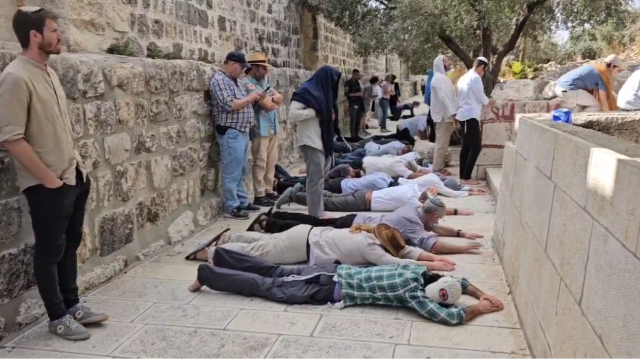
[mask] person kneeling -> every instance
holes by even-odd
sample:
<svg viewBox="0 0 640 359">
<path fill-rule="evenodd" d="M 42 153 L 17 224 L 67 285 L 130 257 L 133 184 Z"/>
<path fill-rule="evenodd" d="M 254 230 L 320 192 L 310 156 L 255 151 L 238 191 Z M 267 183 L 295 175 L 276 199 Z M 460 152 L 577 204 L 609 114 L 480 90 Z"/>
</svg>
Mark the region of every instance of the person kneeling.
<svg viewBox="0 0 640 359">
<path fill-rule="evenodd" d="M 408 264 L 387 265 L 372 267 L 357 267 L 341 264 L 337 261 L 331 264 L 294 267 L 294 268 L 276 265 L 265 260 L 219 247 L 213 256 L 214 265 L 202 264 L 198 267 L 197 279 L 188 289 L 193 292 L 198 291 L 204 286 L 216 291 L 236 294 L 251 297 L 260 297 L 277 302 L 294 305 L 301 304 L 323 305 L 329 303 L 336 303 L 338 308 L 361 305 L 381 305 L 411 308 L 429 320 L 450 326 L 465 324 L 477 316 L 503 310 L 504 304 L 497 298 L 485 293 L 473 285 L 465 278 L 458 279 L 433 273 L 423 266 Z M 466 307 L 454 306 L 463 293 L 479 300 L 477 304 Z"/>
</svg>

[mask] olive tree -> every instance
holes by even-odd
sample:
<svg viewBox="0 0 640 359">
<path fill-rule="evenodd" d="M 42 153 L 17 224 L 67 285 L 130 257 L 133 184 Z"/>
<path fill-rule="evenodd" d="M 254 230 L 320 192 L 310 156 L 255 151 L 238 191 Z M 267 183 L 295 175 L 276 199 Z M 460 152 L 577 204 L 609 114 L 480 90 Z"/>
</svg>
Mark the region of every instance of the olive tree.
<svg viewBox="0 0 640 359">
<path fill-rule="evenodd" d="M 534 39 L 540 36 L 547 36 L 561 28 L 569 31 L 608 22 L 611 18 L 618 17 L 628 9 L 632 0 L 305 0 L 305 5 L 320 13 L 353 37 L 360 55 L 367 56 L 388 52 L 397 53 L 407 64 L 412 73 L 425 73 L 432 65 L 433 59 L 439 54 L 446 53 L 453 54 L 466 68 L 471 68 L 474 58 L 482 55 L 489 60 L 489 68 L 484 78 L 485 90 L 490 93 L 497 81 L 503 61 L 508 54 L 513 51 L 523 35 L 528 34 Z"/>
</svg>

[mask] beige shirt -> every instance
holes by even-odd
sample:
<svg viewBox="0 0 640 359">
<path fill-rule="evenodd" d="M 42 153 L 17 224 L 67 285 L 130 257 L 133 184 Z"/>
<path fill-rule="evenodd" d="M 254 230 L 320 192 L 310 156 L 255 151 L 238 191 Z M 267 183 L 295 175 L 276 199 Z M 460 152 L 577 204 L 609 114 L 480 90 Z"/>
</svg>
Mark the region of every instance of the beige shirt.
<svg viewBox="0 0 640 359">
<path fill-rule="evenodd" d="M 47 167 L 60 179 L 68 185 L 76 185 L 76 166 L 86 176 L 82 159 L 77 149 L 72 132 L 71 124 L 68 112 L 65 93 L 57 75 L 51 68 L 19 55 L 15 60 L 10 63 L 0 76 L 0 143 L 17 140 L 23 138 L 32 146 L 35 152 Z M 23 167 L 19 162 L 15 161 L 18 183 L 21 191 L 31 186 L 42 183 Z"/>
<path fill-rule="evenodd" d="M 305 105 L 296 101 L 292 101 L 289 111 L 289 120 L 298 124 L 296 133 L 297 137 L 297 145 L 300 146 L 306 145 L 322 151 L 324 150 L 322 142 L 322 133 L 319 120 L 316 115 L 314 110 L 305 106 Z"/>
</svg>

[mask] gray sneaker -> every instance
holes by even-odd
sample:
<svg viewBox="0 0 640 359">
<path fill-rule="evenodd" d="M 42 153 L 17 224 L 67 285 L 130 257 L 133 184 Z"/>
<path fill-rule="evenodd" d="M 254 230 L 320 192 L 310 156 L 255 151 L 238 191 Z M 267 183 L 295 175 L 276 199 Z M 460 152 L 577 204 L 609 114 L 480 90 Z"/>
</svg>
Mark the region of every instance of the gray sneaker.
<svg viewBox="0 0 640 359">
<path fill-rule="evenodd" d="M 106 314 L 96 313 L 89 308 L 80 304 L 79 304 L 68 310 L 68 312 L 79 324 L 86 325 L 97 324 L 108 320 L 109 318 Z"/>
<path fill-rule="evenodd" d="M 293 198 L 293 195 L 295 192 L 293 187 L 292 187 L 285 190 L 275 203 L 275 205 L 276 209 L 280 209 L 283 205 L 291 203 Z"/>
<path fill-rule="evenodd" d="M 91 334 L 87 329 L 80 324 L 70 315 L 67 315 L 62 318 L 54 321 L 49 321 L 48 328 L 49 332 L 62 338 L 68 340 L 74 341 L 85 340 L 89 338 Z"/>
</svg>

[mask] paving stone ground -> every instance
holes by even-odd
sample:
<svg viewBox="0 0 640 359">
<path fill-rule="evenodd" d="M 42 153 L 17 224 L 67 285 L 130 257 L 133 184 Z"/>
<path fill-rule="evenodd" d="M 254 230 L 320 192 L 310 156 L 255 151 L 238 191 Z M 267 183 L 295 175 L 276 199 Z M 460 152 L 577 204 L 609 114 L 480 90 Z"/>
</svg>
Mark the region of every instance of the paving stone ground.
<svg viewBox="0 0 640 359">
<path fill-rule="evenodd" d="M 458 264 L 454 275 L 465 276 L 484 291 L 498 296 L 505 301 L 505 311 L 480 317 L 463 326 L 449 327 L 427 321 L 409 310 L 383 307 L 356 307 L 333 309 L 327 306 L 287 305 L 206 290 L 199 293 L 189 293 L 187 288 L 194 280 L 198 263 L 184 261 L 184 256 L 202 241 L 210 238 L 224 228 L 241 231 L 249 225 L 247 221 L 220 220 L 191 239 L 133 268 L 83 299 L 92 308 L 109 314 L 111 318 L 106 324 L 91 329 L 93 335 L 88 341 L 70 342 L 49 335 L 44 322 L 29 329 L 0 349 L 0 357 L 117 357 L 121 358 L 150 357 L 174 358 L 273 357 L 309 358 L 314 357 L 370 358 L 447 357 L 526 357 L 530 355 L 503 272 L 492 246 L 491 237 L 493 230 L 495 206 L 492 196 L 475 196 L 461 199 L 442 198 L 448 206 L 473 210 L 476 215 L 468 217 L 453 216 L 443 219 L 442 224 L 485 235 L 481 255 L 451 255 Z M 305 211 L 304 207 L 291 205 L 282 208 L 287 211 Z M 468 305 L 477 301 L 464 295 L 460 304 Z M 442 238 L 451 242 L 467 241 L 459 238 Z M 395 130 L 395 123 L 391 122 L 390 130 Z M 339 216 L 347 213 L 331 213 Z"/>
</svg>

